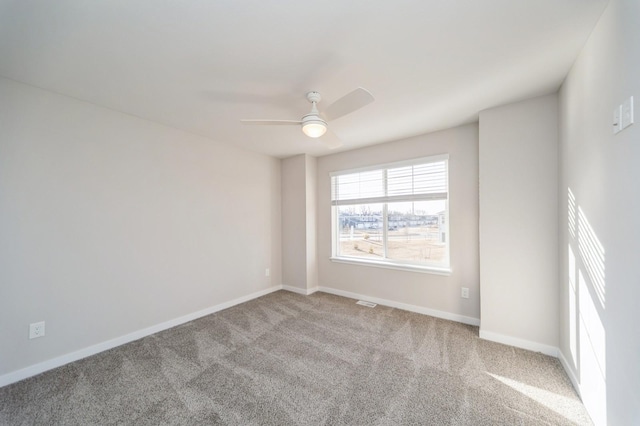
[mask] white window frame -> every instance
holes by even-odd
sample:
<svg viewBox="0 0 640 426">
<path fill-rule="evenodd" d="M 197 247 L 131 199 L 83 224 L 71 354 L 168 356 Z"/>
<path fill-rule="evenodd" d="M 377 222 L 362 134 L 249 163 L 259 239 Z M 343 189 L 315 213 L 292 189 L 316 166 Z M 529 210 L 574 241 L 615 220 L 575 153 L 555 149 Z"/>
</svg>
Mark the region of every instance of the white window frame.
<svg viewBox="0 0 640 426">
<path fill-rule="evenodd" d="M 444 154 L 396 162 L 381 164 L 360 168 L 338 171 L 330 173 L 331 184 L 331 217 L 332 251 L 330 260 L 334 262 L 417 272 L 445 275 L 451 275 L 450 250 L 451 239 L 450 235 L 449 204 L 449 154 Z M 364 204 L 382 203 L 383 207 L 383 237 L 384 259 L 374 259 L 352 256 L 339 255 L 340 230 L 338 218 L 338 205 L 356 204 L 355 200 L 349 203 L 342 203 L 334 199 L 334 177 L 361 172 L 382 170 L 385 190 L 385 196 L 366 198 L 359 199 L 357 203 Z M 436 199 L 445 201 L 444 221 L 445 225 L 445 264 L 410 261 L 386 258 L 387 244 L 388 220 L 387 207 L 388 203 L 396 201 L 427 201 Z M 421 194 L 392 197 L 386 196 L 386 191 L 387 186 L 386 173 L 388 169 L 440 162 L 445 161 L 446 173 L 446 193 L 430 194 Z"/>
</svg>

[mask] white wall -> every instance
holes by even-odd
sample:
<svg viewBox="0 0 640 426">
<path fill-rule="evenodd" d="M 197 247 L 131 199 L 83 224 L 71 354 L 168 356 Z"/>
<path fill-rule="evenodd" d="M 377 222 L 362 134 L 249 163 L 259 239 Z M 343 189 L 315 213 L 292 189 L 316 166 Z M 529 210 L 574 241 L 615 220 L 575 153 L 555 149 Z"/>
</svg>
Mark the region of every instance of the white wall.
<svg viewBox="0 0 640 426">
<path fill-rule="evenodd" d="M 347 292 L 421 308 L 425 312 L 471 323 L 478 323 L 480 300 L 479 296 L 478 253 L 478 130 L 476 123 L 443 131 L 318 158 L 318 248 L 319 286 L 343 292 Z M 330 172 L 446 153 L 449 153 L 450 197 L 451 275 L 446 276 L 331 262 L 331 241 Z M 461 299 L 460 294 L 462 286 L 470 288 L 470 299 Z"/>
<path fill-rule="evenodd" d="M 307 257 L 306 261 L 307 269 L 307 281 L 306 290 L 311 291 L 317 288 L 318 284 L 317 249 L 317 158 L 307 155 L 305 157 L 305 174 L 306 218 L 306 249 Z"/>
<path fill-rule="evenodd" d="M 282 227 L 283 239 L 282 243 L 283 257 L 283 285 L 290 290 L 306 294 L 317 287 L 316 227 L 316 158 L 303 154 L 281 160 L 282 168 Z"/>
<path fill-rule="evenodd" d="M 306 197 L 306 155 L 300 155 L 281 160 L 282 182 L 282 285 L 306 290 L 307 280 L 307 264 Z"/>
<path fill-rule="evenodd" d="M 280 160 L 215 143 L 211 140 L 0 78 L 0 376 L 10 372 L 148 327 L 281 284 L 280 233 Z M 28 323 L 46 320 L 46 337 L 28 341 Z M 271 267 L 271 279 L 265 277 L 264 268 Z"/>
<path fill-rule="evenodd" d="M 640 317 L 640 188 L 640 86 L 640 3 L 636 0 L 611 0 L 560 90 L 560 139 L 561 143 L 560 214 L 560 292 L 561 324 L 560 347 L 565 363 L 581 392 L 583 400 L 596 424 L 625 425 L 640 424 L 640 333 L 637 328 Z M 612 109 L 632 94 L 636 103 L 635 124 L 615 136 L 612 131 Z M 569 210 L 569 189 L 576 200 L 570 203 L 574 208 Z"/>
<path fill-rule="evenodd" d="M 557 229 L 558 196 L 557 191 L 558 167 L 558 149 L 557 96 L 554 94 L 482 111 L 479 118 L 480 136 L 479 141 L 480 196 L 480 235 L 481 337 L 555 355 L 558 347 L 558 254 Z"/>
</svg>

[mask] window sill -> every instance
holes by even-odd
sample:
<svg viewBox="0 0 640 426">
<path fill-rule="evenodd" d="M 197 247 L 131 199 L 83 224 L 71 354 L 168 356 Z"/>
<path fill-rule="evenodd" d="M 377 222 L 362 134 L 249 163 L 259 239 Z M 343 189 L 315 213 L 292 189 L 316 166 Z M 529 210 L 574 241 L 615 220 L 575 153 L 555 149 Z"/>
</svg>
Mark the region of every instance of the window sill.
<svg viewBox="0 0 640 426">
<path fill-rule="evenodd" d="M 330 259 L 332 262 L 364 266 L 368 266 L 413 272 L 424 273 L 447 276 L 451 275 L 452 271 L 448 268 L 442 268 L 431 266 L 405 265 L 391 262 L 372 260 L 357 259 L 340 257 L 331 257 Z"/>
</svg>

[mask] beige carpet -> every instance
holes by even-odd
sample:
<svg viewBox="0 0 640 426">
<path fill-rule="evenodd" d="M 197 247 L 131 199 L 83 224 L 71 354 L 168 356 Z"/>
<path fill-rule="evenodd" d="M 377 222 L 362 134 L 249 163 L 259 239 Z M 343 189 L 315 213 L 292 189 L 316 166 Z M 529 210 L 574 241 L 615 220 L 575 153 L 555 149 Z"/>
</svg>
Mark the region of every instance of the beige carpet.
<svg viewBox="0 0 640 426">
<path fill-rule="evenodd" d="M 306 296 L 280 291 L 0 389 L 0 425 L 65 424 L 122 424 L 151 425 L 171 424 L 288 425 L 484 425 L 591 424 L 585 410 L 557 359 L 478 339 L 479 328 L 381 306 L 370 308 L 356 305 L 354 300 L 321 293 Z"/>
</svg>

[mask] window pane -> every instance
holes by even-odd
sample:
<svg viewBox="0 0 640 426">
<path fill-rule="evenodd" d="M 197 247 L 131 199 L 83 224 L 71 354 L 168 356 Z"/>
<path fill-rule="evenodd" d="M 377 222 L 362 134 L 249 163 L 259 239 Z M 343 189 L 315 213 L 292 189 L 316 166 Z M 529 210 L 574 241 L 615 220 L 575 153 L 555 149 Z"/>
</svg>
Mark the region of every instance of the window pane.
<svg viewBox="0 0 640 426">
<path fill-rule="evenodd" d="M 342 206 L 338 207 L 338 219 L 339 233 L 338 256 L 345 256 L 360 257 L 374 259 L 383 259 L 383 215 L 382 204 L 363 204 L 357 205 Z"/>
<path fill-rule="evenodd" d="M 389 229 L 388 234 L 387 255 L 389 259 L 407 261 L 432 263 L 433 264 L 446 263 L 447 252 L 446 248 L 447 234 L 447 228 L 444 221 L 446 205 L 446 200 L 432 200 L 431 201 L 388 203 L 388 223 Z"/>
<path fill-rule="evenodd" d="M 425 272 L 434 267 L 441 271 L 449 269 L 448 200 L 448 159 L 444 156 L 419 158 L 380 166 L 372 170 L 336 172 L 331 175 L 332 221 L 332 255 L 353 260 L 381 260 L 376 265 L 411 269 L 415 266 L 424 267 Z"/>
</svg>

